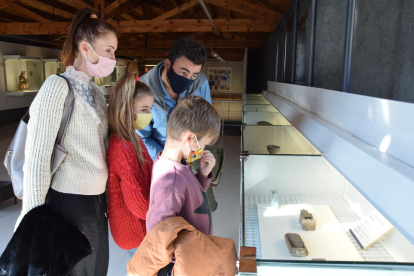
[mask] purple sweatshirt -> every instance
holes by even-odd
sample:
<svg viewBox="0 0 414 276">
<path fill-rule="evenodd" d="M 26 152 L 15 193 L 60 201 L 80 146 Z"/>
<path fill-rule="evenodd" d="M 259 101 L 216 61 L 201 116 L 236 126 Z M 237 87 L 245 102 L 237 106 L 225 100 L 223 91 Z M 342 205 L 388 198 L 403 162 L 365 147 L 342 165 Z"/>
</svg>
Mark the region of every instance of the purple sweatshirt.
<svg viewBox="0 0 414 276">
<path fill-rule="evenodd" d="M 211 172 L 208 178 L 199 173 L 195 176 L 189 167 L 163 157 L 158 154 L 156 158 L 153 166 L 150 195 L 149 209 L 146 218 L 146 225 L 147 233 L 156 225 L 168 217 L 181 216 L 198 230 L 207 235 L 212 235 L 212 217 L 205 192 L 209 187 L 211 180 Z"/>
</svg>

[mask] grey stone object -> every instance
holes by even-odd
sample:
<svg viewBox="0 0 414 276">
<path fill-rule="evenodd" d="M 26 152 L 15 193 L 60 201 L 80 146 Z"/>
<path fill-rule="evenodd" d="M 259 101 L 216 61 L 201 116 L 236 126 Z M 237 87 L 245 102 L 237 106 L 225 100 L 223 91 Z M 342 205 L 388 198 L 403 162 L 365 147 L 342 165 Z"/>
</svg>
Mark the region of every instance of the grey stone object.
<svg viewBox="0 0 414 276">
<path fill-rule="evenodd" d="M 266 121 L 260 121 L 256 123 L 258 124 L 256 125 L 265 125 L 272 126 L 274 125 Z"/>
<path fill-rule="evenodd" d="M 308 231 L 315 231 L 316 227 L 316 221 L 311 213 L 310 213 L 306 210 L 304 209 L 300 211 L 299 221 L 301 225 L 303 230 Z"/>
<path fill-rule="evenodd" d="M 298 257 L 304 257 L 308 255 L 308 251 L 304 243 L 299 234 L 293 233 L 286 233 L 284 237 L 290 254 L 293 256 Z"/>
<path fill-rule="evenodd" d="M 279 153 L 280 149 L 280 147 L 276 145 L 267 145 L 267 149 L 270 155 L 271 154 L 275 154 Z"/>
</svg>

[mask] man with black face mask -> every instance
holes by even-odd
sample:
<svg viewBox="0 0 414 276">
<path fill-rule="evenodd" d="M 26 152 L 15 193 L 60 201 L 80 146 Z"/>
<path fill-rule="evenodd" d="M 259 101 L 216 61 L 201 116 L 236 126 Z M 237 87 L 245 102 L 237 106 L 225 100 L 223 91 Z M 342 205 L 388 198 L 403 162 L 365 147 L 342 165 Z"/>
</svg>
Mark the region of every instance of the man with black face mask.
<svg viewBox="0 0 414 276">
<path fill-rule="evenodd" d="M 161 62 L 140 78 L 140 80 L 149 86 L 154 94 L 154 104 L 151 110 L 153 115 L 151 123 L 144 129 L 138 131 L 152 159 L 154 160 L 158 152 L 162 151 L 164 147 L 166 139 L 166 126 L 168 117 L 176 105 L 178 100 L 188 95 L 200 96 L 211 103 L 209 84 L 206 76 L 201 72 L 201 68 L 206 60 L 206 50 L 202 44 L 195 40 L 190 38 L 182 38 L 174 43 L 166 60 Z"/>
</svg>

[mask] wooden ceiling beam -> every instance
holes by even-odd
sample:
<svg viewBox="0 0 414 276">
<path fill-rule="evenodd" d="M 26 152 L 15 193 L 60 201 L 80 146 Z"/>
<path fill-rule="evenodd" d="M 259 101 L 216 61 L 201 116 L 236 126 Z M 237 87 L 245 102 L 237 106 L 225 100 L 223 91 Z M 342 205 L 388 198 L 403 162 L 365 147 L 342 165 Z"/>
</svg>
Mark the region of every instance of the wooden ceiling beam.
<svg viewBox="0 0 414 276">
<path fill-rule="evenodd" d="M 69 5 L 59 1 L 53 0 L 31 0 L 34 2 L 39 2 L 44 4 L 53 8 L 55 8 L 66 13 L 72 14 L 72 15 L 76 14 L 77 10 L 77 9 Z"/>
<path fill-rule="evenodd" d="M 229 40 L 198 40 L 207 48 L 262 48 L 266 45 L 266 40 L 247 40 L 243 41 Z M 155 40 L 147 42 L 147 49 L 170 49 L 176 41 L 174 40 Z M 141 49 L 145 48 L 145 41 L 130 41 L 123 39 L 119 41 L 118 49 L 122 50 L 131 49 Z"/>
<path fill-rule="evenodd" d="M 147 0 L 127 0 L 129 1 L 124 1 L 115 8 L 111 10 L 108 11 L 105 15 L 106 19 L 108 19 L 128 12 L 147 2 Z M 116 2 L 112 3 L 115 4 Z M 120 0 L 116 0 L 118 1 Z M 112 5 L 109 8 L 108 6 L 109 9 Z"/>
<path fill-rule="evenodd" d="M 0 10 L 0 18 L 5 19 L 8 21 L 15 22 L 35 22 L 37 21 L 30 18 L 21 17 L 13 14 L 2 12 Z"/>
<path fill-rule="evenodd" d="M 8 0 L 8 5 L 13 8 L 20 11 L 21 12 L 26 14 L 30 17 L 37 21 L 45 23 L 49 23 L 52 21 L 44 17 L 33 11 L 34 10 L 39 11 L 36 9 L 31 8 L 24 4 L 20 3 L 15 3 L 15 1 L 14 0 L 10 0 L 9 2 Z"/>
<path fill-rule="evenodd" d="M 243 0 L 225 0 L 227 1 L 219 0 L 203 0 L 207 3 L 232 11 L 249 16 L 249 17 L 258 18 L 280 20 L 283 18 L 283 14 L 272 10 L 267 9 Z"/>
<path fill-rule="evenodd" d="M 215 32 L 208 19 L 175 19 L 173 20 L 162 20 L 156 21 L 146 20 L 134 21 L 114 22 L 114 26 L 119 32 L 126 33 L 132 32 L 136 33 L 141 32 L 141 33 L 152 32 Z M 214 19 L 214 23 L 220 32 L 273 32 L 279 22 L 275 20 L 253 19 Z"/>
<path fill-rule="evenodd" d="M 126 56 L 136 58 L 142 60 L 150 58 L 155 58 L 164 59 L 168 57 L 168 50 L 152 50 L 154 49 L 147 50 L 143 49 L 141 50 L 117 50 L 116 53 L 117 56 Z M 243 60 L 244 56 L 244 49 L 223 49 L 216 51 L 224 60 L 229 61 L 238 61 Z M 207 59 L 216 59 L 211 56 L 211 51 L 208 51 Z"/>
<path fill-rule="evenodd" d="M 73 1 L 76 5 L 76 7 L 78 10 L 83 8 L 87 8 L 94 9 L 94 7 L 93 7 L 81 0 L 72 0 L 72 3 Z"/>
<path fill-rule="evenodd" d="M 106 0 L 94 0 L 94 9 L 98 18 L 105 20 L 105 10 Z"/>
<path fill-rule="evenodd" d="M 117 22 L 113 20 L 108 21 L 117 29 L 119 33 L 125 33 L 176 32 L 215 32 L 208 19 L 203 19 L 199 20 L 195 19 L 177 19 L 175 20 L 165 20 L 155 21 L 149 20 L 127 21 L 121 21 Z M 55 22 L 51 23 L 0 23 L 0 34 L 65 34 L 69 32 L 70 22 Z M 220 32 L 231 32 L 235 33 L 240 32 L 272 32 L 276 28 L 278 21 L 274 20 L 252 19 L 232 19 L 228 20 L 222 19 L 214 19 L 214 22 Z"/>
<path fill-rule="evenodd" d="M 197 0 L 190 0 L 190 1 L 183 4 L 153 19 L 154 20 L 164 20 L 170 18 L 179 14 L 199 4 L 199 1 Z"/>
</svg>

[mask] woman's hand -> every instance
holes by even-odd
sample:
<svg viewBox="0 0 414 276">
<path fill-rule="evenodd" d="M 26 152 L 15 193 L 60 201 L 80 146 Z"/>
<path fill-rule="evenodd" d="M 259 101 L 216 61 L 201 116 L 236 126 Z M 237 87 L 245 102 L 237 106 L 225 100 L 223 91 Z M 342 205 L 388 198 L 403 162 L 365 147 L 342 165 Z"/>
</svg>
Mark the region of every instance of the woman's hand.
<svg viewBox="0 0 414 276">
<path fill-rule="evenodd" d="M 204 152 L 203 156 L 200 160 L 200 172 L 203 176 L 208 177 L 208 176 L 212 170 L 215 165 L 216 161 L 213 154 L 209 151 L 207 150 L 205 151 Z"/>
</svg>

